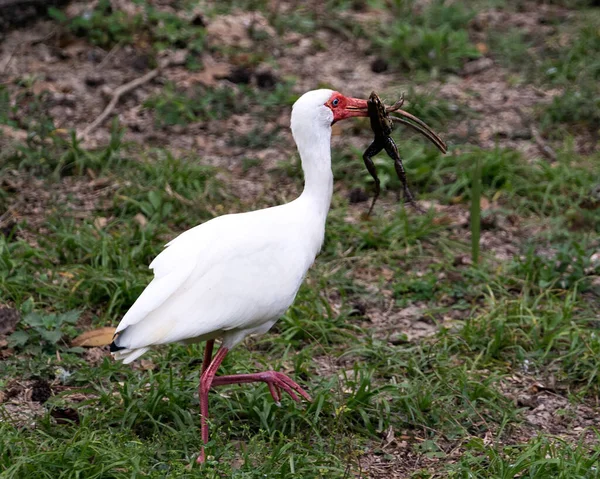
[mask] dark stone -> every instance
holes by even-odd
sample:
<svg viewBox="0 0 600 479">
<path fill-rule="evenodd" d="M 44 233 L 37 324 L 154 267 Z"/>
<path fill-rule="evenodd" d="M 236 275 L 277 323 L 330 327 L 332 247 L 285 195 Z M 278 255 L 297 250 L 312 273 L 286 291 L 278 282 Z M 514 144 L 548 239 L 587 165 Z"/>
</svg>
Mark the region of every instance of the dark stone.
<svg viewBox="0 0 600 479">
<path fill-rule="evenodd" d="M 37 379 L 34 383 L 32 387 L 32 401 L 38 402 L 42 404 L 44 403 L 51 397 L 52 393 L 49 383 L 43 379 Z"/>
<path fill-rule="evenodd" d="M 268 71 L 264 71 L 256 74 L 256 78 L 257 86 L 262 89 L 271 89 L 278 83 L 278 78 L 272 73 Z"/>
<path fill-rule="evenodd" d="M 371 68 L 372 72 L 377 73 L 382 73 L 388 70 L 389 66 L 387 61 L 381 57 L 377 57 L 371 64 Z"/>
<path fill-rule="evenodd" d="M 191 20 L 192 25 L 202 27 L 206 27 L 206 22 L 204 17 L 202 14 L 198 14 Z"/>
<path fill-rule="evenodd" d="M 364 202 L 368 200 L 368 195 L 362 188 L 358 187 L 352 189 L 349 194 L 349 200 L 351 204 L 354 204 Z"/>
<path fill-rule="evenodd" d="M 252 72 L 249 68 L 242 66 L 236 68 L 225 78 L 233 83 L 240 84 L 249 84 L 252 76 Z"/>
</svg>

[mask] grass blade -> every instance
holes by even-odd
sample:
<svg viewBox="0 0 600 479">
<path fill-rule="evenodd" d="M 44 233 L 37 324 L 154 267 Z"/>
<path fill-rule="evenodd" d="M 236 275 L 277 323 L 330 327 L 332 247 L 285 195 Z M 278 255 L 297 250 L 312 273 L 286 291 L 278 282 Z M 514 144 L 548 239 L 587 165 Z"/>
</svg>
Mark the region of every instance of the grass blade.
<svg viewBox="0 0 600 479">
<path fill-rule="evenodd" d="M 479 260 L 480 239 L 481 233 L 481 225 L 480 221 L 481 215 L 481 162 L 480 158 L 477 158 L 473 172 L 471 195 L 470 223 L 472 247 L 472 261 L 474 265 L 478 264 Z"/>
</svg>

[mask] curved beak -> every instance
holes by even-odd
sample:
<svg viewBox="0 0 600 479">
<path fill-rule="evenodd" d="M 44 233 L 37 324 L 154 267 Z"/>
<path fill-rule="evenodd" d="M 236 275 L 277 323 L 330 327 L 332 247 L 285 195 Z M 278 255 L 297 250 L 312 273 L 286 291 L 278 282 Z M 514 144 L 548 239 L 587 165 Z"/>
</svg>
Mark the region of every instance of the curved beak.
<svg viewBox="0 0 600 479">
<path fill-rule="evenodd" d="M 411 128 L 424 136 L 428 139 L 443 153 L 447 153 L 447 146 L 443 140 L 424 122 L 415 116 L 399 108 L 392 111 L 401 116 L 388 115 L 392 120 L 403 124 Z"/>
<path fill-rule="evenodd" d="M 333 123 L 337 122 L 337 121 L 353 117 L 368 117 L 368 108 L 366 100 L 348 97 L 345 97 L 345 104 L 343 108 L 334 113 L 334 119 Z"/>
<path fill-rule="evenodd" d="M 400 108 L 404 102 L 404 93 L 401 97 L 394 105 L 385 108 L 388 114 L 393 112 L 400 116 L 388 115 L 392 120 L 403 124 L 411 128 L 424 136 L 428 139 L 443 153 L 447 153 L 447 146 L 443 140 L 424 122 L 417 117 Z"/>
</svg>

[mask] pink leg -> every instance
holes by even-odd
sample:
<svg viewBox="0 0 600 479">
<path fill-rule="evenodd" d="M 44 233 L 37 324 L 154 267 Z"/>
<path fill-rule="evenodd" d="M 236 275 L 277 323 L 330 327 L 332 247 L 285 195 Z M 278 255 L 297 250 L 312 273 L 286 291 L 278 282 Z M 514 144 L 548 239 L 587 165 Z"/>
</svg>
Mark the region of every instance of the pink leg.
<svg viewBox="0 0 600 479">
<path fill-rule="evenodd" d="M 199 389 L 199 395 L 201 414 L 201 435 L 203 446 L 197 459 L 197 463 L 201 464 L 205 462 L 205 454 L 204 445 L 208 443 L 209 433 L 207 421 L 208 419 L 208 392 L 212 386 L 258 382 L 264 382 L 268 385 L 270 392 L 276 403 L 279 403 L 281 396 L 281 390 L 287 393 L 296 401 L 300 401 L 298 394 L 308 401 L 312 401 L 311 397 L 294 381 L 283 373 L 272 371 L 268 371 L 259 373 L 232 375 L 215 377 L 217 371 L 229 350 L 225 347 L 221 347 L 213 359 L 211 359 L 214 341 L 208 341 L 206 346 L 201 375 Z"/>
<path fill-rule="evenodd" d="M 211 363 L 214 344 L 214 340 L 210 340 L 208 341 L 207 341 L 205 350 L 203 363 L 202 366 L 202 375 L 206 371 L 210 364 Z"/>
<path fill-rule="evenodd" d="M 228 348 L 221 347 L 208 367 L 201 375 L 199 389 L 199 395 L 201 414 L 201 434 L 203 445 L 197 460 L 199 464 L 205 463 L 205 456 L 204 445 L 208 443 L 209 435 L 207 420 L 208 418 L 208 394 L 217 370 L 228 352 Z"/>
<path fill-rule="evenodd" d="M 310 395 L 303 390 L 299 385 L 285 374 L 271 370 L 258 373 L 223 376 L 215 377 L 212 383 L 213 386 L 258 382 L 266 382 L 272 395 L 276 403 L 279 403 L 281 396 L 280 389 L 289 394 L 297 403 L 301 400 L 296 393 L 308 401 L 312 401 Z"/>
</svg>

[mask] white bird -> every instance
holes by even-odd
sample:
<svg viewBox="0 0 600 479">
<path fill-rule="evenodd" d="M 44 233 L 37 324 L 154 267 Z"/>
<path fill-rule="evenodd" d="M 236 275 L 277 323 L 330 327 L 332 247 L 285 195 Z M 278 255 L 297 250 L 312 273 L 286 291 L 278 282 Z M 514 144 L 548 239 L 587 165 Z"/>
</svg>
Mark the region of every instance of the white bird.
<svg viewBox="0 0 600 479">
<path fill-rule="evenodd" d="M 326 218 L 330 205 L 333 187 L 330 144 L 332 123 L 347 118 L 368 116 L 366 100 L 346 97 L 336 91 L 321 89 L 305 93 L 294 104 L 291 117 L 291 130 L 300 154 L 305 180 L 304 190 L 298 198 L 287 204 L 255 211 L 218 217 L 184 232 L 169 243 L 150 265 L 154 272 L 154 278 L 123 318 L 116 330 L 111 349 L 115 357 L 128 364 L 145 353 L 151 346 L 175 342 L 189 343 L 207 341 L 199 387 L 202 442 L 208 443 L 208 393 L 211 386 L 239 383 L 266 382 L 276 403 L 280 401 L 282 389 L 298 402 L 300 396 L 310 401 L 310 396 L 295 382 L 286 375 L 272 370 L 261 373 L 214 377 L 228 351 L 249 335 L 268 331 L 293 302 L 307 271 L 314 261 L 323 243 Z M 213 359 L 212 352 L 215 338 L 222 340 L 221 347 Z M 196 462 L 203 463 L 205 458 L 204 445 Z"/>
</svg>

